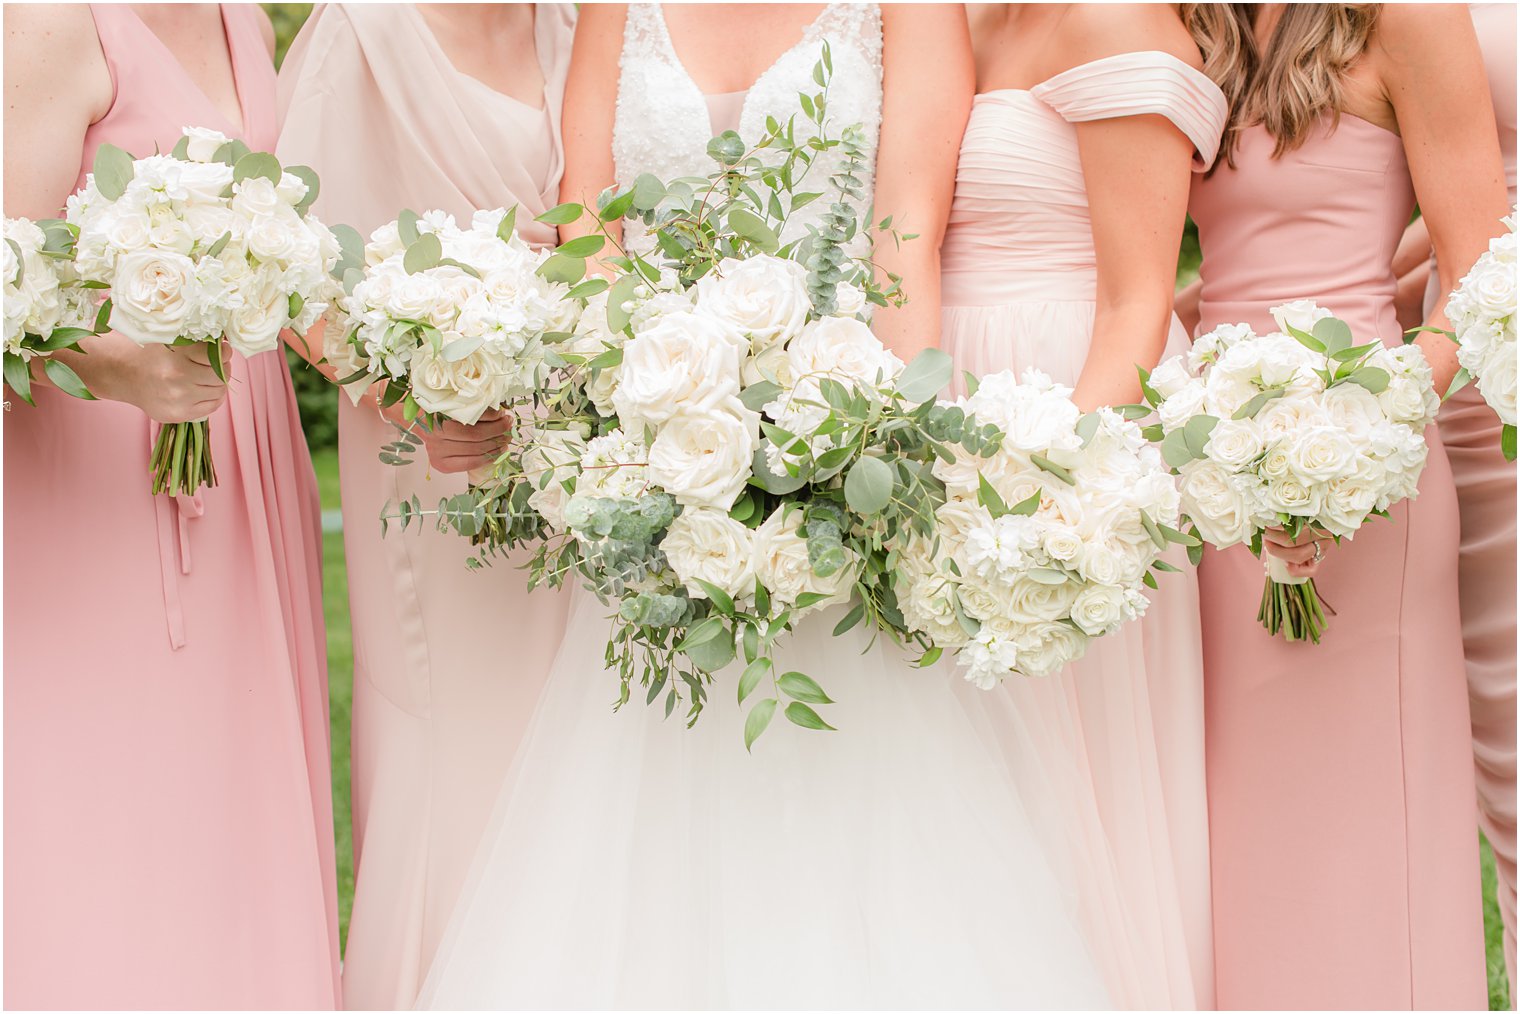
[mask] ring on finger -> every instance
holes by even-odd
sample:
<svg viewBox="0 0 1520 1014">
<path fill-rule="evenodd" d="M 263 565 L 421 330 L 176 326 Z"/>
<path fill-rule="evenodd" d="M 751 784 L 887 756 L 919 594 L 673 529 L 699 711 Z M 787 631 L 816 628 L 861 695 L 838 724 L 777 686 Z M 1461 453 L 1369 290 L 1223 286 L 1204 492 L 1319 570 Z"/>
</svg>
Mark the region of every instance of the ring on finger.
<svg viewBox="0 0 1520 1014">
<path fill-rule="evenodd" d="M 1322 561 L 1325 555 L 1322 540 L 1314 540 L 1313 562 L 1318 563 Z"/>
</svg>

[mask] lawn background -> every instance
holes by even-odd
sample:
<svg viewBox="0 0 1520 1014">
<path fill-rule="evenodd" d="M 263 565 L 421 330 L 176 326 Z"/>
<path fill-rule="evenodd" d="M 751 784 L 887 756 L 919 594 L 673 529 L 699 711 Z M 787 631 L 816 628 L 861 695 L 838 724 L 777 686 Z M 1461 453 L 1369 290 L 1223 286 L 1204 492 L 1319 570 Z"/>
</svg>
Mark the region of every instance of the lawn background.
<svg viewBox="0 0 1520 1014">
<path fill-rule="evenodd" d="M 333 778 L 340 901 L 340 925 L 345 944 L 354 883 L 349 758 L 353 665 L 346 576 L 341 531 L 324 531 L 323 546 L 324 609 L 326 617 L 330 691 Z M 290 357 L 303 422 L 313 453 L 325 515 L 334 516 L 339 508 L 336 411 L 337 393 L 292 353 Z M 1508 1009 L 1509 991 L 1503 964 L 1501 927 L 1495 900 L 1496 877 L 1490 849 L 1482 842 L 1482 871 L 1490 1010 Z M 277 60 L 282 59 L 289 43 L 309 13 L 312 4 L 262 4 L 274 22 L 277 38 Z M 1179 284 L 1195 276 L 1199 259 L 1196 234 L 1189 223 L 1179 261 Z"/>
</svg>

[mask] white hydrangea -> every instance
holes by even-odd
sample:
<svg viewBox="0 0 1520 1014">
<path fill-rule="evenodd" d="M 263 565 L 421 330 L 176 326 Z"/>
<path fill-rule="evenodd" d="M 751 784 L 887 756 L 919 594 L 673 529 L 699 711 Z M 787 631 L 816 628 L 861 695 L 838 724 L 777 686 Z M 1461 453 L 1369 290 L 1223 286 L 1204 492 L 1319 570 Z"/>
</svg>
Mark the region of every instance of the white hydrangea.
<svg viewBox="0 0 1520 1014">
<path fill-rule="evenodd" d="M 1477 388 L 1505 425 L 1514 426 L 1517 420 L 1516 332 L 1517 268 L 1514 212 L 1504 220 L 1507 231 L 1491 241 L 1488 251 L 1480 256 L 1447 303 L 1446 311 L 1458 343 L 1458 361 L 1476 381 Z"/>
</svg>

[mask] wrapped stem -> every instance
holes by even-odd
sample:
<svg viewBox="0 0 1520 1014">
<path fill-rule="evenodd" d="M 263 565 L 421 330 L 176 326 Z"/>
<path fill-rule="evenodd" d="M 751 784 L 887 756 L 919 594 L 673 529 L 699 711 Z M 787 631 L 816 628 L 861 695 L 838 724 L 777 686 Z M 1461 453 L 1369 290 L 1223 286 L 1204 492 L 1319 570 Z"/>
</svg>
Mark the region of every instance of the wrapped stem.
<svg viewBox="0 0 1520 1014">
<path fill-rule="evenodd" d="M 155 442 L 150 460 L 153 494 L 192 495 L 202 486 L 215 486 L 217 482 L 211 451 L 207 420 L 163 425 Z"/>
</svg>

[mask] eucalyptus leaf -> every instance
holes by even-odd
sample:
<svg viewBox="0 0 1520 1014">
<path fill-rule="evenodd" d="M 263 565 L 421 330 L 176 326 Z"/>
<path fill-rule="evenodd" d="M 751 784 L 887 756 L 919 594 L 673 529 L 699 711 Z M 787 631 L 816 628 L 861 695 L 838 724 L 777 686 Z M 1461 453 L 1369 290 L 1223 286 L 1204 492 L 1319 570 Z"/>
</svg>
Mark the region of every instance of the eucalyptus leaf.
<svg viewBox="0 0 1520 1014">
<path fill-rule="evenodd" d="M 615 333 L 621 333 L 629 326 L 630 314 L 627 304 L 635 298 L 635 291 L 641 283 L 641 279 L 635 274 L 626 274 L 619 278 L 610 286 L 607 303 L 607 316 L 609 329 Z"/>
<path fill-rule="evenodd" d="M 859 459 L 846 474 L 844 486 L 845 499 L 851 510 L 866 516 L 874 515 L 885 509 L 891 501 L 895 480 L 892 468 L 880 458 L 867 456 Z"/>
<path fill-rule="evenodd" d="M 1361 367 L 1349 376 L 1348 381 L 1363 387 L 1373 394 L 1379 394 L 1388 388 L 1391 379 L 1387 371 L 1377 367 Z"/>
<path fill-rule="evenodd" d="M 429 233 L 419 236 L 417 240 L 407 247 L 403 259 L 403 266 L 407 274 L 417 274 L 438 266 L 442 258 L 442 242 L 436 234 Z"/>
<path fill-rule="evenodd" d="M 632 206 L 639 211 L 652 211 L 666 195 L 666 187 L 658 178 L 648 173 L 643 173 L 635 178 L 632 189 Z"/>
<path fill-rule="evenodd" d="M 954 362 L 948 354 L 938 348 L 928 348 L 919 353 L 906 367 L 897 379 L 897 389 L 904 399 L 913 404 L 920 404 L 934 398 L 950 383 L 954 373 Z"/>
<path fill-rule="evenodd" d="M 710 673 L 717 672 L 735 660 L 736 654 L 734 639 L 728 629 L 720 624 L 719 629 L 720 635 L 687 648 L 684 653 L 702 671 Z"/>
<path fill-rule="evenodd" d="M 1353 344 L 1353 337 L 1351 329 L 1345 322 L 1333 317 L 1328 317 L 1315 322 L 1312 331 L 1314 337 L 1323 343 L 1326 352 L 1333 353 L 1350 348 Z"/>
<path fill-rule="evenodd" d="M 105 142 L 97 150 L 92 169 L 97 190 L 108 200 L 115 201 L 122 197 L 133 178 L 135 171 L 133 157 L 123 149 Z"/>
<path fill-rule="evenodd" d="M 760 381 L 743 389 L 739 396 L 742 403 L 751 410 L 758 412 L 766 405 L 775 400 L 782 390 L 779 384 L 769 381 Z"/>
<path fill-rule="evenodd" d="M 778 235 L 760 216 L 743 208 L 736 207 L 729 212 L 727 219 L 728 226 L 735 234 L 751 242 L 764 252 L 770 253 L 776 250 L 780 244 Z"/>
<path fill-rule="evenodd" d="M 251 152 L 238 159 L 234 167 L 233 179 L 236 183 L 255 178 L 263 178 L 277 185 L 281 179 L 281 167 L 276 157 L 266 152 Z"/>
<path fill-rule="evenodd" d="M 307 186 L 307 192 L 295 207 L 296 212 L 304 216 L 320 194 L 320 180 L 318 174 L 308 166 L 302 165 L 293 165 L 285 167 L 284 171 L 296 176 Z"/>
</svg>

